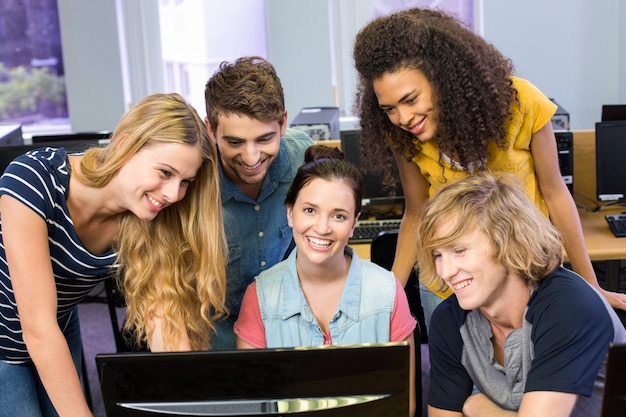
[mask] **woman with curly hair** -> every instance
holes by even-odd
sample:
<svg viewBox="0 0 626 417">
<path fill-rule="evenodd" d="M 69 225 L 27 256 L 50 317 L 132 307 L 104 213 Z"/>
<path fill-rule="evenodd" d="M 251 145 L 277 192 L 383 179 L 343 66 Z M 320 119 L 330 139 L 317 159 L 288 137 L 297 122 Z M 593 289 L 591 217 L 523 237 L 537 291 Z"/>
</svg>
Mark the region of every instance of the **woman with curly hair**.
<svg viewBox="0 0 626 417">
<path fill-rule="evenodd" d="M 435 10 L 414 8 L 373 20 L 357 34 L 354 49 L 355 65 L 360 78 L 355 107 L 360 120 L 363 159 L 368 160 L 373 168 L 386 172 L 386 183 L 392 184 L 391 170 L 392 158 L 396 161 L 405 196 L 405 208 L 401 224 L 393 272 L 405 284 L 417 259 L 417 228 L 422 207 L 437 190 L 454 181 L 480 171 L 487 170 L 513 173 L 523 180 L 527 194 L 554 223 L 564 237 L 564 246 L 573 269 L 601 292 L 614 307 L 626 310 L 626 296 L 600 289 L 587 251 L 575 203 L 560 174 L 556 143 L 551 124 L 557 106 L 527 80 L 514 76 L 512 63 L 493 46 L 451 16 Z M 419 285 L 427 324 L 436 305 L 451 294 L 449 287 L 439 291 Z"/>
<path fill-rule="evenodd" d="M 127 325 L 134 330 L 137 341 L 146 344 L 151 351 L 206 349 L 215 318 L 224 313 L 226 248 L 220 202 L 216 152 L 199 114 L 177 94 L 157 94 L 145 98 L 123 116 L 106 147 L 89 149 L 84 153 L 68 153 L 65 149 L 47 147 L 33 150 L 13 160 L 0 179 L 0 402 L 0 416 L 91 416 L 78 375 L 81 358 L 81 344 L 77 305 L 99 283 L 116 273 L 123 284 L 128 309 Z"/>
</svg>

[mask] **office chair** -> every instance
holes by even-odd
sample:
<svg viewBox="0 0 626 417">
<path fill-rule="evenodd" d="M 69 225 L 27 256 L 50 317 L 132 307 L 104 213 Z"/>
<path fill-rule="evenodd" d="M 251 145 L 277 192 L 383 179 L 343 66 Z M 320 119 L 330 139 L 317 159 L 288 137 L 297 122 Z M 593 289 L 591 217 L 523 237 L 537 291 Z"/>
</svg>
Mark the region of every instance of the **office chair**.
<svg viewBox="0 0 626 417">
<path fill-rule="evenodd" d="M 123 331 L 123 323 L 119 322 L 117 309 L 126 307 L 124 298 L 117 285 L 115 277 L 111 276 L 104 281 L 104 283 L 107 301 L 117 353 L 118 352 L 144 352 L 148 351 L 147 346 L 143 345 L 136 345 L 136 344 L 130 335 Z"/>
<path fill-rule="evenodd" d="M 418 284 L 418 277 L 416 271 L 413 271 L 410 276 L 405 287 L 405 291 L 409 304 L 410 311 L 418 321 L 414 334 L 415 354 L 415 387 L 416 409 L 416 416 L 420 416 L 422 412 L 422 391 L 421 376 L 422 372 L 421 361 L 421 349 L 420 345 L 427 342 L 426 330 L 423 311 L 420 298 Z M 370 255 L 372 262 L 386 269 L 391 270 L 397 245 L 398 229 L 381 231 L 373 240 L 371 244 Z"/>
<path fill-rule="evenodd" d="M 398 234 L 398 230 L 394 229 L 381 232 L 372 240 L 370 251 L 370 258 L 372 262 L 386 269 L 391 270 L 395 256 Z M 411 311 L 418 321 L 420 329 L 420 339 L 421 343 L 427 343 L 427 331 L 419 291 L 419 283 L 417 271 L 414 270 L 410 275 L 406 285 L 405 290 Z"/>
</svg>

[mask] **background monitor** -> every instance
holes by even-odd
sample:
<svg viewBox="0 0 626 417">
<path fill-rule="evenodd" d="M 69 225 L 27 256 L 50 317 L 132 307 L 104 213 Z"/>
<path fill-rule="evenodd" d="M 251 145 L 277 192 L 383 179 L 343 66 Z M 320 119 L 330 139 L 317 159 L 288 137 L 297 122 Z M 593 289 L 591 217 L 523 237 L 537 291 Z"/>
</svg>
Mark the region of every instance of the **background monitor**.
<svg viewBox="0 0 626 417">
<path fill-rule="evenodd" d="M 21 124 L 0 124 L 0 146 L 9 146 L 20 145 L 24 143 L 23 134 Z"/>
<path fill-rule="evenodd" d="M 83 132 L 67 133 L 59 134 L 37 135 L 32 135 L 32 143 L 60 142 L 81 141 L 88 141 L 101 139 L 104 140 L 110 139 L 112 132 L 110 131 L 97 131 L 95 132 Z"/>
<path fill-rule="evenodd" d="M 626 104 L 614 104 L 610 105 L 603 105 L 602 108 L 601 121 L 626 121 Z"/>
<path fill-rule="evenodd" d="M 340 135 L 341 149 L 345 156 L 346 160 L 355 165 L 362 174 L 363 180 L 363 200 L 362 202 L 364 211 L 370 206 L 404 203 L 404 193 L 401 185 L 397 168 L 394 162 L 394 177 L 397 181 L 396 187 L 391 189 L 383 186 L 384 172 L 368 172 L 363 165 L 361 161 L 360 148 L 360 130 L 355 129 L 353 130 L 341 130 Z"/>
<path fill-rule="evenodd" d="M 341 346 L 303 347 L 295 348 L 153 353 L 123 353 L 97 354 L 96 362 L 107 417 L 122 417 L 168 415 L 187 416 L 231 416 L 406 417 L 409 413 L 409 345 L 405 342 Z"/>
<path fill-rule="evenodd" d="M 98 146 L 104 146 L 109 141 L 95 138 L 90 140 L 77 140 L 63 141 L 41 142 L 24 145 L 0 147 L 0 173 L 4 172 L 6 168 L 16 157 L 26 153 L 31 150 L 45 147 L 62 148 L 66 149 L 70 153 L 77 152 L 81 152 L 91 147 Z"/>
<path fill-rule="evenodd" d="M 626 121 L 617 121 L 613 122 L 600 122 L 596 123 L 595 131 L 596 139 L 596 163 L 597 197 L 599 201 L 607 202 L 612 201 L 626 201 Z"/>
</svg>

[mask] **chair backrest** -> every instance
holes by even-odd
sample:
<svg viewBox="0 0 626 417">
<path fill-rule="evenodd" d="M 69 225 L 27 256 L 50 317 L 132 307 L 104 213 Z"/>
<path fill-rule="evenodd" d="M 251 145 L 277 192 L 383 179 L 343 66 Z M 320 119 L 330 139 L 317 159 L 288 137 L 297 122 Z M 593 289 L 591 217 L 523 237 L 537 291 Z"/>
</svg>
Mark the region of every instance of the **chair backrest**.
<svg viewBox="0 0 626 417">
<path fill-rule="evenodd" d="M 414 333 L 415 353 L 415 382 L 416 416 L 419 416 L 422 411 L 422 387 L 421 374 L 422 370 L 421 361 L 421 343 L 427 343 L 426 330 L 423 311 L 420 298 L 418 284 L 418 274 L 413 270 L 405 287 L 405 291 L 409 304 L 409 308 L 418 321 L 418 325 Z M 391 270 L 395 256 L 398 235 L 399 231 L 396 229 L 390 229 L 379 233 L 372 241 L 370 249 L 370 258 L 372 262 L 386 269 Z"/>
</svg>

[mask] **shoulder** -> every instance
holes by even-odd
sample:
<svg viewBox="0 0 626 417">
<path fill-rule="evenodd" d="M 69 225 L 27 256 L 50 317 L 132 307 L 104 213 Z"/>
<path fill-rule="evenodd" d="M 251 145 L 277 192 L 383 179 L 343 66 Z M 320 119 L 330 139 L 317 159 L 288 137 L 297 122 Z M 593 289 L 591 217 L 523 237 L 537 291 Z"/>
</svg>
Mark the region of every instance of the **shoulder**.
<svg viewBox="0 0 626 417">
<path fill-rule="evenodd" d="M 0 181 L 0 188 L 2 188 L 3 192 L 7 189 L 24 189 L 23 191 L 31 192 L 35 189 L 42 190 L 44 189 L 51 190 L 55 189 L 62 193 L 67 191 L 71 169 L 67 153 L 63 148 L 38 148 L 30 151 L 14 159 L 5 170 Z"/>
<path fill-rule="evenodd" d="M 513 75 L 511 78 L 514 87 L 518 94 L 518 99 L 524 113 L 531 109 L 537 112 L 545 113 L 549 113 L 550 117 L 557 111 L 557 105 L 550 100 L 541 90 L 528 80 Z"/>
<path fill-rule="evenodd" d="M 6 169 L 17 170 L 26 169 L 29 167 L 38 171 L 59 171 L 63 174 L 68 175 L 70 170 L 68 155 L 64 148 L 54 148 L 46 147 L 31 150 L 26 153 L 15 158 Z"/>
<path fill-rule="evenodd" d="M 395 285 L 395 275 L 390 271 L 372 262 L 361 259 L 351 247 L 347 246 L 345 252 L 352 257 L 351 265 L 351 269 L 359 269 L 363 280 L 385 280 L 389 283 L 393 283 Z"/>
<path fill-rule="evenodd" d="M 281 139 L 282 143 L 286 150 L 290 155 L 295 157 L 299 159 L 303 159 L 304 151 L 309 147 L 316 143 L 304 132 L 300 130 L 291 128 L 287 128 L 284 134 Z"/>
<path fill-rule="evenodd" d="M 604 301 L 601 295 L 582 278 L 570 270 L 563 268 L 559 268 L 549 276 L 540 282 L 538 288 L 534 293 L 529 302 L 526 318 L 536 328 L 548 328 L 552 326 L 564 330 L 569 328 L 581 330 L 585 327 L 593 328 L 612 327 L 612 322 L 608 305 Z"/>
</svg>

